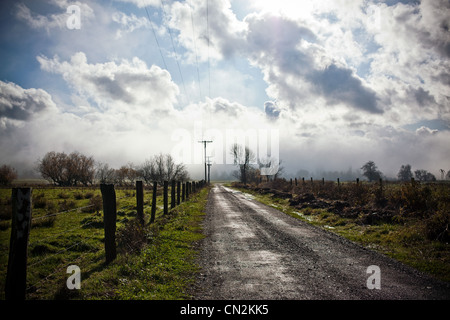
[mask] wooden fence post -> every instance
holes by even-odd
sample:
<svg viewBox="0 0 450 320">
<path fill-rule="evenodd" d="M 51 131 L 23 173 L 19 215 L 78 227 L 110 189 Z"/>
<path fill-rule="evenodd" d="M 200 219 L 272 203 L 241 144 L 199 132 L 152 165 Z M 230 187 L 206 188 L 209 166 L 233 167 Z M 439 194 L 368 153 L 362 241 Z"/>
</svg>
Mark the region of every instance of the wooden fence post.
<svg viewBox="0 0 450 320">
<path fill-rule="evenodd" d="M 181 189 L 180 191 L 181 187 L 181 182 L 179 181 L 177 181 L 177 205 L 180 205 L 180 197 L 181 195 L 180 196 Z"/>
<path fill-rule="evenodd" d="M 137 212 L 137 217 L 139 221 L 141 224 L 142 225 L 144 224 L 144 220 L 143 201 L 144 203 L 143 197 L 144 199 L 143 190 L 143 185 L 142 181 L 136 181 L 136 194 L 137 208 L 136 206 Z"/>
<path fill-rule="evenodd" d="M 185 200 L 186 190 L 186 184 L 184 181 L 182 184 L 182 202 L 186 201 Z"/>
<path fill-rule="evenodd" d="M 101 184 L 100 187 L 102 196 L 103 204 L 104 225 L 105 239 L 105 248 L 106 262 L 107 264 L 113 261 L 116 257 L 116 245 L 115 241 L 116 223 L 116 219 L 117 215 L 116 210 L 116 195 L 115 190 L 113 184 Z"/>
<path fill-rule="evenodd" d="M 176 197 L 175 199 L 176 191 L 176 181 L 174 180 L 172 180 L 171 185 L 171 209 L 173 209 L 176 205 Z"/>
<path fill-rule="evenodd" d="M 5 298 L 8 300 L 25 300 L 27 267 L 27 252 L 29 233 L 31 224 L 32 192 L 32 188 L 12 188 L 12 221 L 11 228 L 10 247 L 5 288 Z"/>
<path fill-rule="evenodd" d="M 168 214 L 168 181 L 164 181 L 163 186 L 163 199 L 164 211 L 164 215 Z"/>
<path fill-rule="evenodd" d="M 188 200 L 190 191 L 190 182 L 186 182 L 186 195 L 185 199 Z"/>
<path fill-rule="evenodd" d="M 153 223 L 155 220 L 156 210 L 157 192 L 157 183 L 155 180 L 153 183 L 152 206 L 151 209 L 151 214 L 150 223 Z"/>
</svg>

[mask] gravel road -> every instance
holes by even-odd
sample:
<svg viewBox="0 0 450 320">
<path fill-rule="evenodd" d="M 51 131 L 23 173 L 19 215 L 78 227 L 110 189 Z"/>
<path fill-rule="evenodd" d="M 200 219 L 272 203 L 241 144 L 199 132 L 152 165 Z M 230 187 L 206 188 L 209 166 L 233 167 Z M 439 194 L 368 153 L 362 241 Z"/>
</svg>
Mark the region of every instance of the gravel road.
<svg viewBox="0 0 450 320">
<path fill-rule="evenodd" d="M 284 300 L 387 299 L 450 299 L 450 285 L 434 280 L 427 276 L 385 256 L 362 247 L 336 235 L 289 216 L 271 207 L 262 204 L 252 199 L 250 195 L 230 189 L 218 184 L 213 187 L 209 195 L 204 226 L 206 237 L 200 244 L 199 262 L 202 269 L 195 286 L 196 292 L 194 299 L 201 300 L 216 299 L 233 300 L 280 299 Z M 368 266 L 378 266 L 379 273 L 367 273 Z M 370 276 L 369 287 L 379 283 L 380 288 L 368 289 L 368 282 Z"/>
</svg>

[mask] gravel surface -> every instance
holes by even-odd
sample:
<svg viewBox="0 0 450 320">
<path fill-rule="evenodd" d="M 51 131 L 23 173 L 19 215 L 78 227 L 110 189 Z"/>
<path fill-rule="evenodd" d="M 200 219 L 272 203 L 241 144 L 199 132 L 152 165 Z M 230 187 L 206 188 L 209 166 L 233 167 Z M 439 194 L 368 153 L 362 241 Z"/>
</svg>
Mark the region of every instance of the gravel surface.
<svg viewBox="0 0 450 320">
<path fill-rule="evenodd" d="M 262 204 L 252 199 L 250 195 L 233 190 L 220 185 L 215 185 L 209 195 L 204 226 L 206 237 L 200 244 L 199 262 L 202 270 L 196 282 L 194 299 L 201 300 L 216 299 L 225 300 L 240 299 L 238 300 L 279 299 L 287 300 L 358 299 L 368 300 L 377 299 L 450 299 L 450 284 L 439 282 L 413 269 L 383 255 L 364 248 L 339 236 L 289 216 L 271 207 Z M 379 281 L 370 281 L 369 285 L 379 283 L 381 289 L 368 289 L 368 279 L 377 276 L 367 272 L 369 266 L 379 266 Z"/>
</svg>

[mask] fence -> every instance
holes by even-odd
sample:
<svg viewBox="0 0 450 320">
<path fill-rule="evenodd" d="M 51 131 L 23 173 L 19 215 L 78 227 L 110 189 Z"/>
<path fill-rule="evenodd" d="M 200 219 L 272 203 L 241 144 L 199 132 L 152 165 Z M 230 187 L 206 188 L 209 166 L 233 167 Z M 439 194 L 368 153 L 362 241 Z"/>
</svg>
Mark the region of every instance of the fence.
<svg viewBox="0 0 450 320">
<path fill-rule="evenodd" d="M 53 256 L 48 256 L 33 264 L 27 265 L 29 238 L 32 222 L 37 220 L 77 211 L 91 206 L 86 206 L 45 215 L 41 217 L 32 218 L 32 188 L 13 188 L 11 200 L 12 209 L 11 232 L 7 271 L 5 285 L 5 299 L 10 299 L 25 300 L 27 290 L 27 269 L 41 263 L 46 260 Z M 107 264 L 113 261 L 117 256 L 116 247 L 116 224 L 123 221 L 117 221 L 117 206 L 116 191 L 113 184 L 101 184 L 100 189 L 102 198 L 103 212 L 105 263 Z M 206 183 L 202 180 L 189 182 L 171 181 L 170 209 L 174 208 L 182 202 L 187 201 L 192 194 L 204 187 Z M 144 209 L 144 189 L 142 181 L 136 181 L 136 217 L 140 224 L 145 224 Z M 154 181 L 153 186 L 150 218 L 148 223 L 154 223 L 156 215 L 158 183 Z M 163 215 L 169 214 L 169 206 L 168 181 L 164 181 L 163 186 Z M 88 239 L 84 239 L 53 254 L 55 255 L 63 253 L 79 245 L 83 241 Z M 80 228 L 86 227 L 95 221 L 89 221 L 79 226 L 64 232 L 68 232 Z M 42 280 L 44 280 L 55 273 L 54 272 Z"/>
</svg>

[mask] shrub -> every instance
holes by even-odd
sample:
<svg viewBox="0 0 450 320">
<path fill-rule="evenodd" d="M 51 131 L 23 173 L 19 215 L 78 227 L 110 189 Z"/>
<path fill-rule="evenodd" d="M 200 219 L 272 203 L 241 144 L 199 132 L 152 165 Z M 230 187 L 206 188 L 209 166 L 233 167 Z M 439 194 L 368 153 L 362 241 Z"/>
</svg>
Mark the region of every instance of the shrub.
<svg viewBox="0 0 450 320">
<path fill-rule="evenodd" d="M 67 199 L 71 196 L 66 193 L 60 192 L 58 194 L 58 198 L 63 199 Z"/>
<path fill-rule="evenodd" d="M 84 196 L 85 199 L 91 199 L 94 195 L 94 193 L 92 192 L 86 192 Z"/>
<path fill-rule="evenodd" d="M 72 209 L 73 209 L 77 206 L 76 205 L 75 201 L 71 200 L 66 200 L 66 199 L 59 203 L 59 209 L 62 211 L 66 211 Z"/>
<path fill-rule="evenodd" d="M 123 252 L 135 253 L 140 251 L 145 245 L 148 241 L 151 235 L 149 231 L 145 227 L 141 225 L 138 219 L 133 219 L 117 230 L 117 235 L 118 249 Z"/>
<path fill-rule="evenodd" d="M 81 209 L 82 212 L 86 213 L 93 212 L 97 212 L 97 213 L 102 210 L 102 205 L 103 205 L 102 201 L 102 197 L 99 195 L 98 195 L 91 197 L 89 200 L 88 207 Z"/>
<path fill-rule="evenodd" d="M 36 209 L 43 209 L 47 207 L 47 201 L 45 198 L 44 194 L 41 193 L 34 197 L 33 198 L 33 207 Z"/>
<path fill-rule="evenodd" d="M 103 218 L 99 215 L 95 215 L 97 216 L 93 216 L 85 218 L 81 221 L 82 227 L 83 229 L 92 228 L 103 228 L 104 226 L 104 222 Z"/>
<path fill-rule="evenodd" d="M 74 194 L 74 198 L 77 200 L 81 200 L 85 197 L 84 196 L 81 192 L 77 192 Z"/>
<path fill-rule="evenodd" d="M 441 242 L 450 242 L 450 232 L 449 228 L 450 222 L 450 212 L 446 211 L 439 211 L 426 220 L 425 227 L 426 235 L 429 240 L 437 240 Z"/>
<path fill-rule="evenodd" d="M 54 216 L 46 216 L 42 218 L 33 220 L 31 224 L 31 228 L 47 227 L 48 228 L 53 227 L 56 220 L 56 216 L 52 215 Z"/>
<path fill-rule="evenodd" d="M 402 186 L 401 197 L 404 207 L 411 212 L 415 212 L 415 215 L 422 217 L 426 216 L 429 210 L 434 209 L 435 205 L 432 195 L 432 189 L 428 186 L 422 186 L 417 183 L 409 183 Z"/>
</svg>

